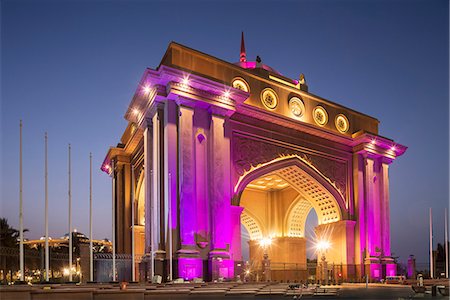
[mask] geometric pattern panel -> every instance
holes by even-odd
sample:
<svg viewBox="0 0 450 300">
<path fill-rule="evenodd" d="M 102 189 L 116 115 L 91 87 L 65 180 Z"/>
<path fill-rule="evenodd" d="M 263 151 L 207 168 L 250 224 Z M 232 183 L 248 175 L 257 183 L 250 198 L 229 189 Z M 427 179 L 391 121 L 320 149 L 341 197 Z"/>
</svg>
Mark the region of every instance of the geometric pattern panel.
<svg viewBox="0 0 450 300">
<path fill-rule="evenodd" d="M 257 178 L 257 179 L 251 182 L 247 185 L 247 188 L 251 188 L 261 190 L 265 190 L 269 191 L 274 190 L 280 190 L 285 188 L 289 186 L 289 184 L 281 178 L 275 174 L 273 173 L 274 174 L 269 174 L 265 176 Z"/>
<path fill-rule="evenodd" d="M 290 166 L 279 170 L 276 173 L 288 182 L 311 203 L 315 210 L 318 217 L 319 224 L 326 224 L 341 220 L 339 211 L 339 207 L 337 202 L 330 192 L 314 179 L 305 172 L 296 166 Z"/>
<path fill-rule="evenodd" d="M 241 214 L 241 222 L 247 230 L 250 236 L 250 240 L 261 240 L 263 236 L 262 230 L 256 220 L 243 211 Z"/>
<path fill-rule="evenodd" d="M 288 222 L 287 224 L 288 228 L 287 233 L 289 237 L 304 237 L 305 231 L 305 225 L 307 217 L 310 211 L 313 207 L 309 201 L 305 199 L 300 199 L 291 210 L 288 217 Z"/>
</svg>

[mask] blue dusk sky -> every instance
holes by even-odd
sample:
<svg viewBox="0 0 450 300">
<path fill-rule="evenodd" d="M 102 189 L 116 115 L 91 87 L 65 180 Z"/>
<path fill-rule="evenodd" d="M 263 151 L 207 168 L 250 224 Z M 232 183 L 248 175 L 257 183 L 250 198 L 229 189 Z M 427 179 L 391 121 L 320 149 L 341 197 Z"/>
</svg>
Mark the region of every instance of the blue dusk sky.
<svg viewBox="0 0 450 300">
<path fill-rule="evenodd" d="M 410 254 L 415 254 L 419 263 L 428 263 L 428 208 L 433 207 L 435 243 L 444 241 L 444 210 L 449 200 L 449 57 L 449 1 L 430 0 L 412 1 L 355 0 L 281 1 L 2 1 L 1 6 L 1 216 L 6 218 L 18 229 L 19 193 L 19 120 L 23 118 L 24 166 L 24 220 L 28 238 L 38 238 L 44 234 L 44 131 L 49 133 L 49 173 L 50 235 L 57 237 L 67 233 L 68 142 L 72 144 L 73 225 L 80 231 L 88 233 L 89 215 L 89 151 L 94 155 L 94 238 L 111 237 L 111 179 L 98 169 L 109 147 L 117 143 L 127 124 L 123 117 L 140 78 L 146 67 L 156 68 L 171 40 L 231 62 L 238 62 L 241 31 L 245 31 L 247 58 L 253 60 L 259 54 L 263 61 L 286 76 L 296 80 L 301 72 L 306 76 L 310 92 L 379 119 L 379 133 L 409 147 L 406 153 L 390 166 L 390 182 L 392 250 L 404 262 Z"/>
</svg>

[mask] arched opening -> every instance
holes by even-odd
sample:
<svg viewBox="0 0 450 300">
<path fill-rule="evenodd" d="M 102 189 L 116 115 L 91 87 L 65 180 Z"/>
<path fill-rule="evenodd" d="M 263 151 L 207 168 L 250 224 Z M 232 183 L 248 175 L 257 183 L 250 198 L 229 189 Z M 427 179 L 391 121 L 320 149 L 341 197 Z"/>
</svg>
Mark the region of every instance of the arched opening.
<svg viewBox="0 0 450 300">
<path fill-rule="evenodd" d="M 145 192 L 144 175 L 142 171 L 138 179 L 137 186 L 135 192 L 135 203 L 133 203 L 135 210 L 135 218 L 134 222 L 135 228 L 135 251 L 136 255 L 140 256 L 145 253 Z"/>
<path fill-rule="evenodd" d="M 254 279 L 282 281 L 293 280 L 308 280 L 308 259 L 317 260 L 317 254 L 314 247 L 323 226 L 333 226 L 341 221 L 345 215 L 342 210 L 346 203 L 339 191 L 319 173 L 312 172 L 311 167 L 305 165 L 297 159 L 288 159 L 284 161 L 278 161 L 272 165 L 266 165 L 261 169 L 254 170 L 241 179 L 235 190 L 236 196 L 233 203 L 243 207 L 241 218 L 241 251 L 244 261 L 248 261 L 247 266 L 255 269 L 250 272 L 256 274 Z"/>
</svg>

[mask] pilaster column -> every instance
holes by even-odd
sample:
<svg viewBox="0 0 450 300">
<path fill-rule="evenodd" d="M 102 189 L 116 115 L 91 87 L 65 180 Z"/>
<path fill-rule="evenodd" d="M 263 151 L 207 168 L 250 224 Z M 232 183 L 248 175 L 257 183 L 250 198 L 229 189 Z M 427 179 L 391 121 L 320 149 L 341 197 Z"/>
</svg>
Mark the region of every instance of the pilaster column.
<svg viewBox="0 0 450 300">
<path fill-rule="evenodd" d="M 164 129 L 164 189 L 166 192 L 164 195 L 164 201 L 165 213 L 164 218 L 166 242 L 166 256 L 168 259 L 174 254 L 170 252 L 173 248 L 172 245 L 177 245 L 177 210 L 178 212 L 177 197 L 178 194 L 177 189 L 177 156 L 178 138 L 177 133 L 178 111 L 178 107 L 174 101 L 166 101 L 165 106 Z"/>
<path fill-rule="evenodd" d="M 377 248 L 381 246 L 380 239 L 380 225 L 379 202 L 379 198 L 377 194 L 377 190 L 376 186 L 378 178 L 376 178 L 374 171 L 374 160 L 371 158 L 365 158 L 365 171 L 366 179 L 365 177 L 366 189 L 366 221 L 367 219 L 366 228 L 366 241 L 368 252 L 368 256 L 372 257 L 378 255 Z"/>
<path fill-rule="evenodd" d="M 203 265 L 197 249 L 195 240 L 196 228 L 196 221 L 197 217 L 196 212 L 195 177 L 195 163 L 193 117 L 194 112 L 192 108 L 187 107 L 180 105 L 179 124 L 179 165 L 180 207 L 179 211 L 180 217 L 179 221 L 181 249 L 177 250 L 178 256 L 178 276 L 188 280 L 198 277 L 203 277 Z"/>
<path fill-rule="evenodd" d="M 235 261 L 242 261 L 241 240 L 241 214 L 244 208 L 239 206 L 231 206 L 231 228 L 232 232 L 231 251 L 231 258 Z"/>
<path fill-rule="evenodd" d="M 365 196 L 366 204 L 366 245 L 367 249 L 365 261 L 366 268 L 365 273 L 370 276 L 371 279 L 382 279 L 382 270 L 381 263 L 379 259 L 381 254 L 381 238 L 380 215 L 380 210 L 378 182 L 379 178 L 376 176 L 379 170 L 378 166 L 375 166 L 374 160 L 370 157 L 365 157 L 365 184 L 366 198 Z"/>
<path fill-rule="evenodd" d="M 213 280 L 219 277 L 230 278 L 234 278 L 234 260 L 230 258 L 230 249 L 232 230 L 230 225 L 231 219 L 231 198 L 230 175 L 230 142 L 229 137 L 225 136 L 225 132 L 224 128 L 225 122 L 225 117 L 212 114 L 211 118 L 210 135 L 211 135 L 210 146 L 209 174 L 210 178 L 210 199 L 211 221 L 212 236 L 211 237 L 212 242 L 210 254 L 210 271 Z"/>
<path fill-rule="evenodd" d="M 212 251 L 217 251 L 228 254 L 231 234 L 230 227 L 230 216 L 231 196 L 229 182 L 230 184 L 230 143 L 229 138 L 225 137 L 224 132 L 224 124 L 225 120 L 223 116 L 212 115 L 211 122 L 211 145 L 210 168 L 211 190 L 211 195 L 210 200 L 211 204 L 212 226 Z"/>
<path fill-rule="evenodd" d="M 384 256 L 391 257 L 390 240 L 390 210 L 389 187 L 389 164 L 385 161 L 381 160 L 380 181 L 380 187 L 381 221 L 381 228 L 382 248 Z"/>
<path fill-rule="evenodd" d="M 195 250 L 196 213 L 195 188 L 195 166 L 194 147 L 193 142 L 194 138 L 193 125 L 193 109 L 184 106 L 180 106 L 179 132 L 180 158 L 180 236 L 182 249 L 188 249 Z"/>
<path fill-rule="evenodd" d="M 147 255 L 151 253 L 152 237 L 152 228 L 151 224 L 152 216 L 151 212 L 152 190 L 152 179 L 153 175 L 152 168 L 152 156 L 153 134 L 152 132 L 153 130 L 151 122 L 147 122 L 144 131 L 144 175 L 145 197 L 145 212 L 144 210 L 145 218 L 145 248 L 144 250 Z"/>
<path fill-rule="evenodd" d="M 164 258 L 165 235 L 164 234 L 164 181 L 164 176 L 163 172 L 164 168 L 164 141 L 163 137 L 164 127 L 164 109 L 158 106 L 152 118 L 153 130 L 152 134 L 153 136 L 152 153 L 153 157 L 152 162 L 152 190 L 151 209 L 152 243 L 151 247 L 154 254 L 154 259 L 157 259 L 158 265 L 154 267 L 154 273 L 158 275 L 163 275 L 164 269 L 160 263 Z"/>
<path fill-rule="evenodd" d="M 353 155 L 353 181 L 354 187 L 355 217 L 356 221 L 355 230 L 355 263 L 357 266 L 357 276 L 361 278 L 364 274 L 364 260 L 367 250 L 365 252 L 366 246 L 366 232 L 365 215 L 366 217 L 365 208 L 365 189 L 364 178 L 365 164 L 364 159 L 362 155 L 357 153 Z"/>
</svg>

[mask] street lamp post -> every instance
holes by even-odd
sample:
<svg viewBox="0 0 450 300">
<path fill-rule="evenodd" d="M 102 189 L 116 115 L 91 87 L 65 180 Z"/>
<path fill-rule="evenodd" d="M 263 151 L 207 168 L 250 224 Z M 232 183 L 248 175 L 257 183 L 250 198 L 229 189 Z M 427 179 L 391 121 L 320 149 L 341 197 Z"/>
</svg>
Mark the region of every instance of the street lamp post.
<svg viewBox="0 0 450 300">
<path fill-rule="evenodd" d="M 316 248 L 318 253 L 321 254 L 321 271 L 322 275 L 320 280 L 325 281 L 325 285 L 328 285 L 328 272 L 326 258 L 326 253 L 328 249 L 329 249 L 331 245 L 329 241 L 325 240 L 321 240 L 316 244 Z"/>
<path fill-rule="evenodd" d="M 267 251 L 270 246 L 272 243 L 272 238 L 270 237 L 266 238 L 262 238 L 259 242 L 259 243 L 263 250 L 263 262 L 262 260 L 263 266 L 262 265 L 263 269 L 264 280 L 267 281 L 271 281 L 271 277 L 270 264 L 269 256 Z"/>
</svg>

